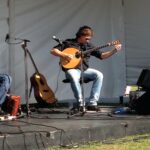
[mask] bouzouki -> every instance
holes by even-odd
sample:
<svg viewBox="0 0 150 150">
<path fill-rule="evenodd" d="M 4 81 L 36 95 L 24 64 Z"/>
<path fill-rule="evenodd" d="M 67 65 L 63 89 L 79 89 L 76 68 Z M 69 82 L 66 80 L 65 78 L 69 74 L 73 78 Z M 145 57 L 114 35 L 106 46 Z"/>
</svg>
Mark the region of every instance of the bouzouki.
<svg viewBox="0 0 150 150">
<path fill-rule="evenodd" d="M 35 98 L 37 101 L 38 102 L 42 104 L 47 103 L 52 104 L 56 102 L 57 101 L 55 97 L 54 93 L 48 85 L 46 79 L 38 70 L 31 54 L 27 48 L 25 44 L 22 44 L 21 46 L 24 50 L 25 51 L 27 52 L 32 62 L 35 69 L 35 72 L 30 78 L 31 85 L 29 97 L 30 96 L 32 89 L 33 86 L 34 90 L 34 94 Z"/>
<path fill-rule="evenodd" d="M 63 50 L 63 53 L 70 54 L 73 56 L 71 60 L 70 61 L 66 61 L 66 60 L 62 58 L 60 59 L 60 63 L 63 68 L 70 69 L 75 68 L 79 66 L 81 62 L 81 51 L 78 50 L 78 49 L 71 47 L 72 48 L 67 48 Z M 83 58 L 84 56 L 85 55 L 92 52 L 93 51 L 95 51 L 106 47 L 115 45 L 120 44 L 120 41 L 119 40 L 115 40 L 115 41 L 110 42 L 112 43 L 108 43 L 105 45 L 101 46 L 86 50 L 87 51 L 82 52 Z"/>
</svg>

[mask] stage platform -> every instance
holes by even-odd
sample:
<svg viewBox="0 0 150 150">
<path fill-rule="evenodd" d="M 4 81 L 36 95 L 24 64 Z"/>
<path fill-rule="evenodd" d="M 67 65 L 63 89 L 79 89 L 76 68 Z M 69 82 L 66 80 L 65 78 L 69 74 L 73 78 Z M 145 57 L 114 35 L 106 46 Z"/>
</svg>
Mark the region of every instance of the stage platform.
<svg viewBox="0 0 150 150">
<path fill-rule="evenodd" d="M 0 121 L 0 149 L 7 150 L 29 150 L 44 149 L 51 146 L 76 147 L 82 143 L 85 143 L 91 141 L 101 141 L 110 138 L 117 138 L 135 134 L 147 133 L 150 132 L 150 115 L 145 116 L 134 114 L 125 114 L 115 115 L 111 113 L 114 107 L 106 106 L 100 106 L 100 111 L 97 112 L 93 111 L 88 111 L 82 116 L 78 114 L 74 116 L 68 116 L 68 108 L 43 108 L 35 109 L 29 114 L 24 113 L 19 118 L 11 120 Z"/>
</svg>

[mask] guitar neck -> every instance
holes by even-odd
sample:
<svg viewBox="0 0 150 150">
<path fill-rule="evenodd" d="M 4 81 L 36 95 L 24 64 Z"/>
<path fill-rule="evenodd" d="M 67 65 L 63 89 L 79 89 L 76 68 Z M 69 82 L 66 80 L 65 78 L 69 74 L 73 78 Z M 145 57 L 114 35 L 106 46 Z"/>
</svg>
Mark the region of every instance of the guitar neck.
<svg viewBox="0 0 150 150">
<path fill-rule="evenodd" d="M 96 51 L 103 48 L 110 46 L 112 46 L 110 44 L 106 44 L 106 45 L 101 46 L 90 49 L 84 52 L 83 53 L 83 54 L 87 54 L 93 52 L 91 51 Z"/>
<path fill-rule="evenodd" d="M 27 48 L 26 49 L 27 53 L 28 53 L 34 67 L 36 72 L 39 73 L 38 69 L 31 54 Z"/>
</svg>

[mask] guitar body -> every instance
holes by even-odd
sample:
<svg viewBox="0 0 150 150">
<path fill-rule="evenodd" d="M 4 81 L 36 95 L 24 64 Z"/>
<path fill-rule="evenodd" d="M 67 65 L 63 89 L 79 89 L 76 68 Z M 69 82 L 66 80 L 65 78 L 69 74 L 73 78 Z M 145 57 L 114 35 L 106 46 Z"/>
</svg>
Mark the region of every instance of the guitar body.
<svg viewBox="0 0 150 150">
<path fill-rule="evenodd" d="M 60 60 L 60 64 L 65 68 L 68 69 L 75 68 L 80 65 L 81 59 L 81 57 L 79 55 L 79 50 L 75 48 L 67 48 L 63 50 L 63 53 L 65 53 L 73 55 L 73 58 L 69 61 L 67 61 L 61 58 Z"/>
<path fill-rule="evenodd" d="M 36 72 L 30 77 L 31 86 L 30 91 L 29 97 L 30 96 L 32 89 L 33 86 L 34 90 L 34 95 L 36 100 L 41 104 L 48 104 L 46 103 L 52 104 L 56 102 L 58 100 L 55 97 L 54 93 L 53 92 L 50 87 L 49 87 L 45 78 L 42 74 L 40 74 L 31 54 L 27 47 L 27 41 L 24 41 L 21 45 L 22 49 L 23 48 L 25 55 L 28 54 L 32 62 Z"/>
<path fill-rule="evenodd" d="M 48 85 L 45 78 L 42 74 L 38 73 L 34 73 L 31 77 L 30 79 L 32 87 L 34 88 L 34 95 L 36 99 L 39 103 L 47 103 L 51 104 L 56 102 L 57 101 L 53 92 Z"/>
</svg>

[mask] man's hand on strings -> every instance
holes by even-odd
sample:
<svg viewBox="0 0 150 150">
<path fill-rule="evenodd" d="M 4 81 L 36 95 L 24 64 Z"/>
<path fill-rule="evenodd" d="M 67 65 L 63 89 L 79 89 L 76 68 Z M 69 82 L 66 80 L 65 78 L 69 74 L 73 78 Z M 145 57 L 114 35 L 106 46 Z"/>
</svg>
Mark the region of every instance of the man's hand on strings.
<svg viewBox="0 0 150 150">
<path fill-rule="evenodd" d="M 72 54 L 68 54 L 64 53 L 63 55 L 63 59 L 68 62 L 72 60 L 71 59 L 73 58 L 73 55 Z"/>
<path fill-rule="evenodd" d="M 121 42 L 120 44 L 117 44 L 114 46 L 117 52 L 121 50 L 122 46 Z"/>
</svg>

